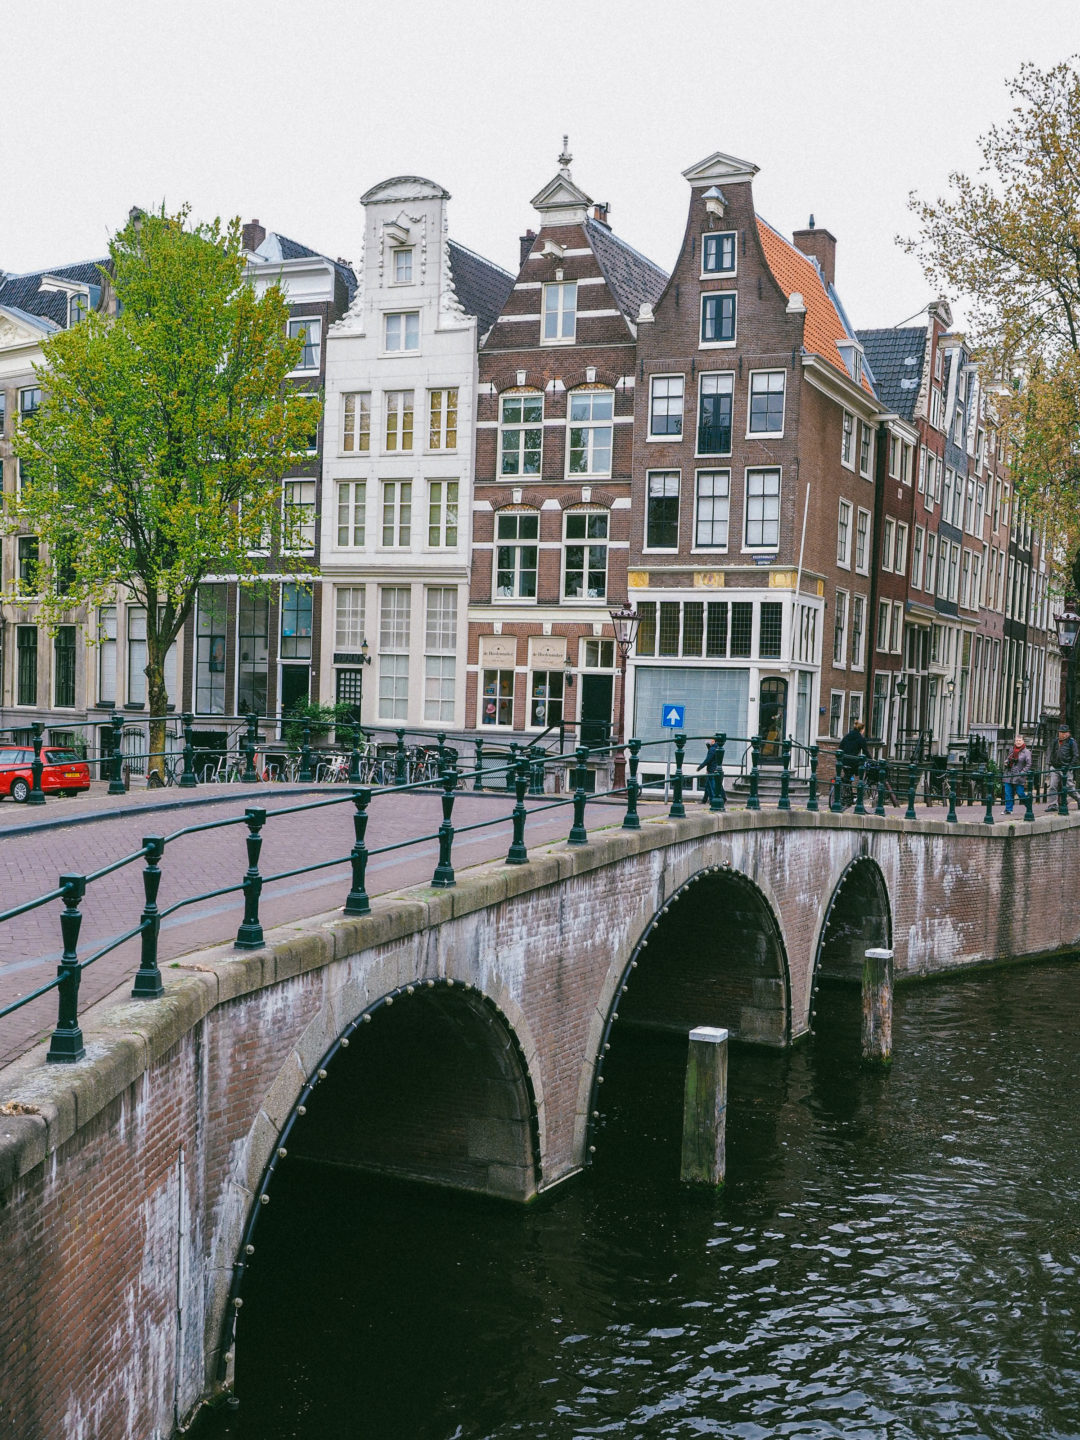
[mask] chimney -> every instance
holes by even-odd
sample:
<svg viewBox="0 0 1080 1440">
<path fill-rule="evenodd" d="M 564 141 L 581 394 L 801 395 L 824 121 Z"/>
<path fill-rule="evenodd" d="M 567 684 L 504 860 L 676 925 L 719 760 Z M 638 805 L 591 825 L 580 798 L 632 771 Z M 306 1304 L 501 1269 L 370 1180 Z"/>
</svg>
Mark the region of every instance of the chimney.
<svg viewBox="0 0 1080 1440">
<path fill-rule="evenodd" d="M 815 227 L 814 215 L 810 215 L 808 228 L 793 232 L 793 244 L 802 252 L 818 261 L 826 284 L 832 286 L 835 282 L 835 266 L 836 238 L 827 230 Z"/>
<path fill-rule="evenodd" d="M 250 252 L 256 251 L 266 238 L 266 230 L 256 218 L 243 226 L 243 243 L 244 249 Z"/>
<path fill-rule="evenodd" d="M 520 264 L 524 264 L 528 257 L 531 251 L 533 243 L 536 237 L 536 232 L 528 228 L 524 235 L 520 237 Z"/>
<path fill-rule="evenodd" d="M 609 211 L 609 204 L 606 202 L 594 204 L 593 219 L 608 228 L 610 228 L 608 217 Z"/>
</svg>

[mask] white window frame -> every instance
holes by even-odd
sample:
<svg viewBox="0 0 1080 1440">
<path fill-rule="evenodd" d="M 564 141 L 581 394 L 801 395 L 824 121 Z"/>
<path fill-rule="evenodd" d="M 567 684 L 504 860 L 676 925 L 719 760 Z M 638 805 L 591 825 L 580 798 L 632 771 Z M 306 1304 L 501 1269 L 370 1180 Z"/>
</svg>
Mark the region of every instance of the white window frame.
<svg viewBox="0 0 1080 1440">
<path fill-rule="evenodd" d="M 545 345 L 572 345 L 576 342 L 577 304 L 577 281 L 559 281 L 543 284 L 540 320 L 540 344 Z M 549 335 L 549 320 L 554 320 L 554 334 Z M 550 305 L 548 297 L 554 297 L 556 304 Z M 568 296 L 573 300 L 570 306 L 565 303 Z"/>
<path fill-rule="evenodd" d="M 891 605 L 888 599 L 879 599 L 876 621 L 875 650 L 881 653 L 888 653 L 891 618 Z"/>
<path fill-rule="evenodd" d="M 902 601 L 893 601 L 892 605 L 891 630 L 891 654 L 902 654 L 904 605 Z"/>
<path fill-rule="evenodd" d="M 311 477 L 287 477 L 282 483 L 282 552 L 296 554 L 313 554 L 316 547 L 317 518 L 316 513 L 316 480 Z M 305 512 L 308 517 L 295 527 L 295 532 L 291 543 L 289 536 L 289 525 L 286 517 L 290 511 L 297 513 Z M 310 499 L 305 495 L 303 487 L 310 487 Z"/>
<path fill-rule="evenodd" d="M 492 593 L 496 604 L 510 604 L 533 605 L 538 604 L 540 537 L 540 512 L 535 509 L 513 506 L 495 512 L 495 531 L 493 543 L 493 572 Z M 523 539 L 518 535 L 511 537 L 499 537 L 499 518 L 531 516 L 536 519 L 536 536 Z M 502 594 L 498 585 L 500 549 L 513 549 L 514 553 L 512 594 L 507 595 Z M 533 595 L 520 594 L 522 575 L 531 570 L 533 575 Z M 521 561 L 521 551 L 528 548 L 536 552 L 533 566 L 522 566 Z"/>
<path fill-rule="evenodd" d="M 292 339 L 299 334 L 305 334 L 304 347 L 301 353 L 300 361 L 290 373 L 295 374 L 311 374 L 319 372 L 322 349 L 322 318 L 315 316 L 290 316 L 287 322 L 287 336 Z M 314 364 L 303 364 L 304 354 L 314 348 Z M 316 338 L 312 343 L 308 338 L 313 332 Z"/>
<path fill-rule="evenodd" d="M 455 549 L 459 546 L 461 517 L 459 508 L 460 484 L 457 478 L 435 478 L 428 481 L 427 549 Z"/>
<path fill-rule="evenodd" d="M 561 596 L 564 602 L 584 605 L 607 604 L 610 571 L 611 513 L 608 509 L 594 505 L 571 507 L 564 511 Z M 569 537 L 568 532 L 572 518 L 588 517 L 585 523 L 587 532 L 590 518 L 603 515 L 605 524 L 603 537 Z M 581 549 L 583 553 L 581 571 L 583 593 L 576 596 L 569 595 L 567 589 L 569 571 L 568 558 L 570 548 Z M 589 595 L 587 582 L 590 572 L 596 567 L 591 563 L 593 553 L 603 551 L 604 588 L 601 595 Z"/>
<path fill-rule="evenodd" d="M 414 283 L 413 266 L 415 247 L 411 245 L 392 246 L 390 253 L 391 259 L 391 285 L 398 286 L 410 285 Z M 403 276 L 399 274 L 400 262 L 407 262 L 408 274 Z"/>
<path fill-rule="evenodd" d="M 745 468 L 744 483 L 743 551 L 747 553 L 774 553 L 778 551 L 780 542 L 780 528 L 782 501 L 782 468 L 778 466 L 757 466 Z M 776 512 L 774 520 L 766 520 L 763 515 L 755 519 L 757 525 L 775 524 L 776 538 L 774 542 L 762 542 L 754 544 L 749 541 L 749 533 L 751 521 L 750 508 L 750 477 L 757 476 L 776 476 Z M 763 490 L 760 498 L 763 500 L 773 498 Z"/>
<path fill-rule="evenodd" d="M 366 479 L 343 479 L 336 481 L 335 527 L 337 549 L 354 549 L 366 546 Z M 343 529 L 347 538 L 342 539 Z"/>
<path fill-rule="evenodd" d="M 921 526 L 915 526 L 912 541 L 911 589 L 922 589 L 922 579 L 925 556 L 925 528 Z"/>
<path fill-rule="evenodd" d="M 840 588 L 835 590 L 834 603 L 833 638 L 833 652 L 832 661 L 834 669 L 847 669 L 847 651 L 849 632 L 849 608 L 850 596 L 848 591 Z"/>
<path fill-rule="evenodd" d="M 836 563 L 838 567 L 847 570 L 851 568 L 853 506 L 851 501 L 840 497 L 838 503 Z"/>
<path fill-rule="evenodd" d="M 379 638 L 377 692 L 377 711 L 379 719 L 408 720 L 412 589 L 409 585 L 379 586 Z M 402 594 L 406 597 L 403 609 L 398 603 Z M 391 595 L 396 597 L 387 604 Z"/>
<path fill-rule="evenodd" d="M 458 591 L 456 586 L 437 585 L 425 587 L 424 606 L 424 624 L 425 628 L 423 701 L 425 721 L 453 724 L 456 712 L 457 686 Z"/>
<path fill-rule="evenodd" d="M 365 639 L 366 617 L 366 587 L 362 585 L 335 585 L 334 620 L 334 650 L 360 652 Z"/>
<path fill-rule="evenodd" d="M 734 348 L 737 343 L 738 333 L 738 298 L 736 290 L 707 290 L 701 294 L 699 311 L 698 348 L 707 349 Z M 732 335 L 730 339 L 707 340 L 703 338 L 705 328 L 704 317 L 707 302 L 718 298 L 730 299 L 732 303 Z"/>
<path fill-rule="evenodd" d="M 850 625 L 851 643 L 851 670 L 860 670 L 864 669 L 864 656 L 866 640 L 867 605 L 867 597 L 861 594 L 853 594 L 851 604 L 851 621 Z M 855 618 L 857 610 L 861 617 L 861 625 L 856 629 Z"/>
<path fill-rule="evenodd" d="M 566 477 L 570 479 L 609 478 L 612 472 L 614 437 L 614 420 L 615 394 L 613 390 L 600 388 L 571 390 L 567 392 Z M 570 444 L 573 430 L 585 432 L 585 447 L 575 447 L 586 455 L 586 469 L 573 469 L 571 463 L 574 447 Z M 596 400 L 605 400 L 610 403 L 611 416 L 594 418 L 592 413 Z M 590 402 L 588 418 L 575 420 L 573 415 L 574 405 L 586 399 Z M 598 446 L 597 438 L 607 434 L 607 464 L 597 464 L 597 454 L 603 457 L 604 449 L 602 443 Z"/>
<path fill-rule="evenodd" d="M 499 408 L 498 479 L 538 476 L 543 472 L 544 397 L 543 391 L 519 390 L 512 393 L 499 395 Z M 506 403 L 521 402 L 523 407 L 526 400 L 539 401 L 540 419 L 535 421 L 507 421 L 504 417 Z M 538 433 L 540 443 L 537 452 L 536 470 L 522 469 L 522 460 L 526 452 L 525 439 L 526 433 L 531 431 Z M 515 452 L 519 469 L 507 471 L 503 466 L 506 455 L 505 438 L 510 435 L 517 436 L 518 443 Z"/>
<path fill-rule="evenodd" d="M 347 392 L 342 395 L 342 419 L 340 437 L 340 454 L 370 453 L 372 412 L 370 391 Z"/>
<path fill-rule="evenodd" d="M 453 454 L 457 451 L 459 424 L 459 386 L 433 387 L 427 390 L 427 421 L 426 448 L 430 453 Z M 446 421 L 452 407 L 453 414 L 453 444 L 447 443 L 451 428 Z M 434 414 L 435 396 L 440 397 L 438 419 Z"/>
<path fill-rule="evenodd" d="M 873 429 L 865 420 L 859 420 L 859 426 L 857 460 L 859 475 L 870 482 L 873 478 L 874 458 L 874 434 Z M 865 448 L 863 442 L 865 436 L 866 441 Z"/>
<path fill-rule="evenodd" d="M 856 470 L 857 431 L 856 416 L 845 408 L 842 412 L 841 457 L 841 464 L 852 472 Z"/>
<path fill-rule="evenodd" d="M 883 518 L 882 549 L 880 564 L 881 570 L 892 573 L 895 539 L 895 527 L 896 523 L 894 517 L 888 516 Z"/>
<path fill-rule="evenodd" d="M 681 471 L 676 469 L 646 471 L 646 484 L 643 547 L 644 553 L 661 553 L 672 554 L 678 552 L 681 529 Z M 663 493 L 654 497 L 653 492 L 653 482 L 662 478 L 666 484 L 674 479 L 675 517 L 675 529 L 676 543 L 672 546 L 656 546 L 649 543 L 650 522 L 649 517 L 649 506 L 652 499 L 670 499 L 672 494 L 665 488 Z"/>
<path fill-rule="evenodd" d="M 412 354 L 419 353 L 421 346 L 421 317 L 420 310 L 409 310 L 383 311 L 382 354 Z M 391 321 L 398 321 L 398 336 L 400 343 L 391 346 Z M 407 341 L 414 337 L 415 343 L 410 345 Z M 410 326 L 409 321 L 415 321 L 415 326 Z"/>
<path fill-rule="evenodd" d="M 872 550 L 872 516 L 870 511 L 863 507 L 857 507 L 856 512 L 854 555 L 854 568 L 856 573 L 864 575 L 869 574 L 870 559 Z"/>
<path fill-rule="evenodd" d="M 674 442 L 682 439 L 685 426 L 685 373 L 654 373 L 650 378 L 648 425 L 647 439 L 651 441 Z M 657 403 L 660 398 L 669 407 L 677 397 L 678 403 L 678 429 L 661 431 L 655 428 L 655 422 L 658 417 Z M 669 393 L 659 398 L 657 391 L 661 385 L 669 385 L 673 382 L 678 382 L 678 394 Z M 664 418 L 670 419 L 677 413 L 672 409 L 667 407 L 664 411 Z"/>
<path fill-rule="evenodd" d="M 747 394 L 747 423 L 746 438 L 760 438 L 783 439 L 786 421 L 786 370 L 774 369 L 750 370 Z M 781 381 L 779 392 L 781 396 L 780 429 L 751 430 L 755 381 L 762 376 L 772 379 L 778 376 Z M 771 385 L 764 393 L 769 396 L 777 393 L 775 387 Z"/>
<path fill-rule="evenodd" d="M 701 232 L 700 238 L 701 246 L 701 263 L 700 278 L 704 279 L 719 276 L 733 276 L 737 274 L 738 257 L 737 230 Z M 706 268 L 706 258 L 708 242 L 715 240 L 717 252 L 722 253 L 722 242 L 729 238 L 731 242 L 731 266 Z"/>
<path fill-rule="evenodd" d="M 895 543 L 895 555 L 893 568 L 895 573 L 901 576 L 906 576 L 907 570 L 907 558 L 909 527 L 907 523 L 898 521 L 896 526 Z"/>
<path fill-rule="evenodd" d="M 731 470 L 720 468 L 705 468 L 695 471 L 693 552 L 726 553 L 729 549 L 730 535 Z M 707 542 L 702 541 L 700 532 L 703 522 L 701 507 L 703 501 L 711 501 L 712 512 L 705 523 L 712 527 L 714 534 L 716 525 L 723 525 L 723 543 Z M 709 477 L 714 483 L 721 476 L 726 483 L 726 494 L 718 494 L 715 489 L 708 495 L 702 495 L 702 481 Z M 725 512 L 722 520 L 717 518 L 716 506 L 722 502 Z"/>
<path fill-rule="evenodd" d="M 383 392 L 384 417 L 383 436 L 383 449 L 385 454 L 412 454 L 415 446 L 415 392 L 412 388 L 400 390 L 387 390 Z M 406 436 L 404 421 L 406 413 L 410 415 L 411 421 L 408 431 L 409 445 L 404 444 Z M 393 397 L 400 397 L 395 405 L 391 403 Z M 395 443 L 391 445 L 391 437 Z"/>
</svg>

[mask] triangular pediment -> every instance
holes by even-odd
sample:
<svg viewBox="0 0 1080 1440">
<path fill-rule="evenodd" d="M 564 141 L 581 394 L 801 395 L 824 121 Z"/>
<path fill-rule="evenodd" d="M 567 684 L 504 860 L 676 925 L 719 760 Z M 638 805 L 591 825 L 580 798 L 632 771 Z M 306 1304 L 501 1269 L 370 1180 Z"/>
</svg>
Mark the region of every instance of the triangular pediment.
<svg viewBox="0 0 1080 1440">
<path fill-rule="evenodd" d="M 682 172 L 685 179 L 694 187 L 728 184 L 751 181 L 758 171 L 759 167 L 752 163 L 721 152 L 714 152 L 712 155 Z"/>
<path fill-rule="evenodd" d="M 580 210 L 582 220 L 586 211 L 591 202 L 591 198 L 576 186 L 568 174 L 560 172 L 532 199 L 531 204 L 541 214 L 547 215 L 551 212 L 561 211 Z"/>
<path fill-rule="evenodd" d="M 58 327 L 51 321 L 14 307 L 0 305 L 0 348 L 14 348 L 28 345 L 37 344 L 55 332 Z"/>
</svg>

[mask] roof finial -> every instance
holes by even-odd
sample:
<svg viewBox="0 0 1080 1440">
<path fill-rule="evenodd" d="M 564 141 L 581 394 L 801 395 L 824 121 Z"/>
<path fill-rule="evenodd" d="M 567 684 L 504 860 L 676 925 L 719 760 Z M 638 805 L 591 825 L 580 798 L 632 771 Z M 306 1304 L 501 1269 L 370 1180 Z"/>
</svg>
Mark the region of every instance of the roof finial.
<svg viewBox="0 0 1080 1440">
<path fill-rule="evenodd" d="M 815 219 L 813 214 L 811 212 L 809 219 L 809 223 L 808 228 L 812 230 L 815 228 Z"/>
<path fill-rule="evenodd" d="M 561 154 L 557 158 L 558 163 L 561 172 L 565 175 L 569 175 L 569 167 L 573 158 L 568 146 L 568 136 L 564 134 L 563 139 L 563 149 Z"/>
</svg>

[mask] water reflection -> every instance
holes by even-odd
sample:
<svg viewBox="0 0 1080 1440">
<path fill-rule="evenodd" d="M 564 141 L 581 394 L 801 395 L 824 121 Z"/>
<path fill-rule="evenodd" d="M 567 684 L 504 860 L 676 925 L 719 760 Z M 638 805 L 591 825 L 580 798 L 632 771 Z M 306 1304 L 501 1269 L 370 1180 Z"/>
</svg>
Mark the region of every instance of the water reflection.
<svg viewBox="0 0 1080 1440">
<path fill-rule="evenodd" d="M 239 1414 L 210 1434 L 302 1440 L 438 1440 L 519 1437 L 857 1437 L 875 1440 L 969 1437 L 1038 1440 L 1080 1435 L 1080 1201 L 1079 966 L 1055 965 L 903 990 L 896 999 L 894 1068 L 886 1076 L 859 1069 L 850 1017 L 819 1000 L 819 1022 L 830 1038 L 790 1054 L 745 1051 L 732 1056 L 727 1188 L 719 1198 L 685 1193 L 675 1184 L 682 1048 L 625 1041 L 611 1050 L 597 1163 L 589 1176 L 529 1210 L 285 1166 L 261 1225 L 238 1351 Z"/>
</svg>

